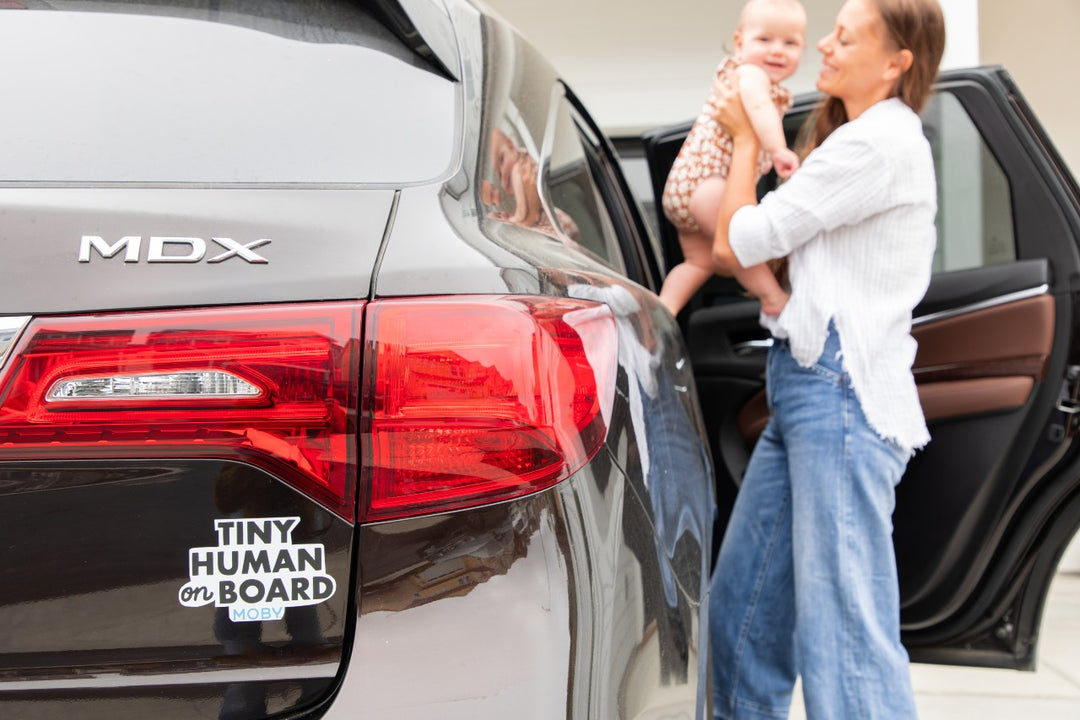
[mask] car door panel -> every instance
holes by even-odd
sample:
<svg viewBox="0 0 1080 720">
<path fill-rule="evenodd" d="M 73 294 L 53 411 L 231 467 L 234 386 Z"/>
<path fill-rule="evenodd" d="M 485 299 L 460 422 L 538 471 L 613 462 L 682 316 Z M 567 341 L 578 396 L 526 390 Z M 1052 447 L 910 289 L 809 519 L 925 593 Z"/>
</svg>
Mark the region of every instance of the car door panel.
<svg viewBox="0 0 1080 720">
<path fill-rule="evenodd" d="M 987 374 L 999 375 L 1012 370 L 1041 378 L 1051 350 L 1055 316 L 1053 298 L 1045 294 L 983 309 L 978 309 L 935 321 L 916 324 L 912 333 L 921 346 L 915 360 L 914 369 L 917 379 L 979 376 Z"/>
<path fill-rule="evenodd" d="M 1018 409 L 1026 403 L 1037 381 L 1042 381 L 1052 347 L 1055 311 L 1053 298 L 1045 293 L 1010 301 L 1008 297 L 987 300 L 953 311 L 946 310 L 917 318 L 912 333 L 919 346 L 913 368 L 921 403 L 928 423 L 983 413 Z M 766 425 L 768 414 L 764 392 L 758 392 L 738 413 L 739 434 L 752 445 Z M 1042 261 L 1033 261 L 1023 264 L 1046 268 Z M 1045 289 L 1044 285 L 1032 290 L 1039 292 Z"/>
</svg>

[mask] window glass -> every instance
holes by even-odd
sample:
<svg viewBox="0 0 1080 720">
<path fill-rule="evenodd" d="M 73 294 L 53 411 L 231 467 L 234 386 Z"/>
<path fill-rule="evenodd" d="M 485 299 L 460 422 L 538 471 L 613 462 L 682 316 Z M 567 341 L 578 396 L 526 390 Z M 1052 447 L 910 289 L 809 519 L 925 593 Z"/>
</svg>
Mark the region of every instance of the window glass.
<svg viewBox="0 0 1080 720">
<path fill-rule="evenodd" d="M 571 106 L 562 98 L 556 117 L 548 160 L 543 179 L 543 187 L 554 221 L 569 239 L 621 272 L 626 272 L 613 223 L 605 205 L 589 160 L 589 152 L 596 152 L 590 147 L 573 117 Z"/>
<path fill-rule="evenodd" d="M 935 166 L 938 196 L 937 228 L 938 238 L 933 267 L 935 273 L 1008 263 L 1016 260 L 1015 240 L 1010 187 L 1008 179 L 960 102 L 949 92 L 938 92 L 931 98 L 922 114 L 924 131 L 931 145 Z M 798 130 L 810 113 L 805 112 L 787 116 L 784 123 L 789 145 L 793 146 Z M 775 187 L 775 174 L 769 173 L 759 187 L 759 196 Z"/>
<path fill-rule="evenodd" d="M 934 262 L 934 273 L 1014 262 L 1016 256 L 1010 185 L 1006 176 L 959 101 L 949 92 L 939 92 L 931 99 L 923 113 L 924 130 L 931 143 L 936 169 L 938 189 L 938 212 L 937 217 L 938 241 Z"/>
<path fill-rule="evenodd" d="M 341 0 L 291 6 L 272 0 L 255 4 L 234 0 L 221 0 L 199 11 L 200 3 L 175 0 L 172 4 L 105 5 L 116 12 L 4 11 L 0 29 L 0 93 L 5 99 L 0 155 L 3 159 L 0 181 L 264 183 L 325 182 L 396 184 L 432 180 L 449 170 L 455 148 L 456 84 L 416 63 L 410 51 L 369 15 Z M 264 14 L 280 8 L 279 16 L 249 16 L 251 7 Z M 102 9 L 102 3 L 89 3 L 79 8 Z"/>
</svg>

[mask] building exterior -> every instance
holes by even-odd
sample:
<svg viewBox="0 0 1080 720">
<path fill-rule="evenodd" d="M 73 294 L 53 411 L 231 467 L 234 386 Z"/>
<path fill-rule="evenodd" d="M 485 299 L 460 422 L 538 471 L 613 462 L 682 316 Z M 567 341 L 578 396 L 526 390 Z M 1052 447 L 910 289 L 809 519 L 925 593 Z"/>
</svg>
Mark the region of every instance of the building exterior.
<svg viewBox="0 0 1080 720">
<path fill-rule="evenodd" d="M 661 4 L 647 0 L 590 0 L 548 0 L 542 4 L 524 0 L 488 0 L 488 4 L 510 21 L 553 60 L 610 135 L 634 133 L 643 129 L 690 119 L 696 114 L 708 89 L 712 70 L 731 43 L 731 36 L 738 19 L 743 0 L 667 0 Z M 1011 71 L 1074 172 L 1080 172 L 1080 132 L 1074 120 L 1080 115 L 1080 94 L 1073 91 L 1080 73 L 1080 46 L 1074 40 L 1080 33 L 1080 3 L 1075 0 L 1033 0 L 1024 4 L 999 0 L 940 0 L 946 16 L 948 39 L 943 66 L 949 68 L 999 63 Z M 803 0 L 808 14 L 807 48 L 798 73 L 787 83 L 795 92 L 811 90 L 821 59 L 813 45 L 830 30 L 842 0 Z"/>
</svg>

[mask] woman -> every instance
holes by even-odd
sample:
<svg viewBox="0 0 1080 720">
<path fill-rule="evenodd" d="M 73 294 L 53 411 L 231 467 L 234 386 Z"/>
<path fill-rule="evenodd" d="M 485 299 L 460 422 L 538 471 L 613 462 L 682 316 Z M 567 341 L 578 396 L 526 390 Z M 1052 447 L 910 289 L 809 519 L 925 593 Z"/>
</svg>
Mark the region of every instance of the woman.
<svg viewBox="0 0 1080 720">
<path fill-rule="evenodd" d="M 827 96 L 811 120 L 804 163 L 788 182 L 756 204 L 753 172 L 758 145 L 736 93 L 727 92 L 717 118 L 734 137 L 735 152 L 714 241 L 714 261 L 722 273 L 787 255 L 791 296 L 779 317 L 761 317 L 776 339 L 768 361 L 767 380 L 771 419 L 755 449 L 742 484 L 715 569 L 710 610 L 716 718 L 787 718 L 794 680 L 800 674 L 810 720 L 861 720 L 916 717 L 906 653 L 899 640 L 899 599 L 891 523 L 895 488 L 913 451 L 930 441 L 911 372 L 916 346 L 910 334 L 911 313 L 928 286 L 935 243 L 936 188 L 931 153 L 917 114 L 929 95 L 944 48 L 944 21 L 936 0 L 846 0 L 833 31 L 817 44 L 824 61 L 816 85 Z"/>
</svg>

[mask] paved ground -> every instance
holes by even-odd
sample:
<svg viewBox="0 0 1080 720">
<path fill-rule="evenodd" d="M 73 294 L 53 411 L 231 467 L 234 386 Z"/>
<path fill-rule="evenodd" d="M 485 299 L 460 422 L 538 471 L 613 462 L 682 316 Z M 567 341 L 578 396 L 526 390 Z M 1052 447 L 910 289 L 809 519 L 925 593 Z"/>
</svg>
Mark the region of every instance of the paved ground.
<svg viewBox="0 0 1080 720">
<path fill-rule="evenodd" d="M 1080 720 L 1080 573 L 1061 573 L 1055 579 L 1051 589 L 1041 634 L 1037 671 L 1032 673 L 1007 670 L 975 669 L 917 664 L 912 665 L 912 676 L 920 720 L 1068 720 Z M 806 720 L 799 693 L 790 715 L 790 720 Z"/>
</svg>

